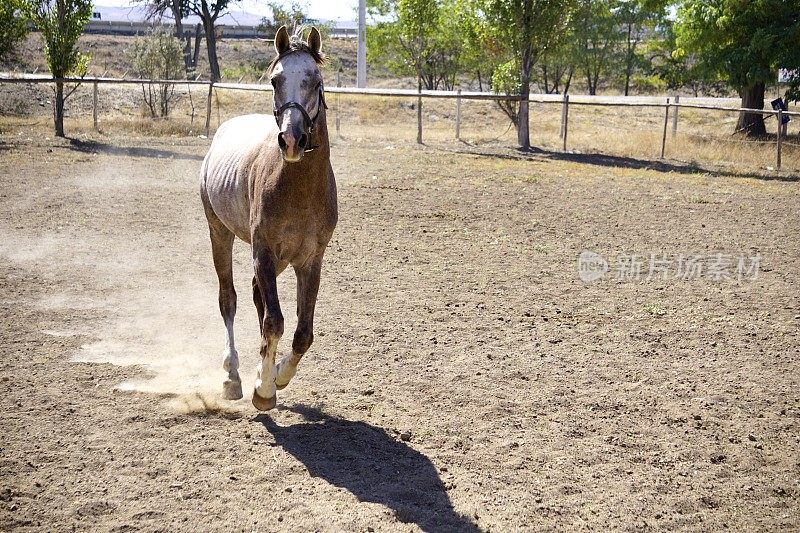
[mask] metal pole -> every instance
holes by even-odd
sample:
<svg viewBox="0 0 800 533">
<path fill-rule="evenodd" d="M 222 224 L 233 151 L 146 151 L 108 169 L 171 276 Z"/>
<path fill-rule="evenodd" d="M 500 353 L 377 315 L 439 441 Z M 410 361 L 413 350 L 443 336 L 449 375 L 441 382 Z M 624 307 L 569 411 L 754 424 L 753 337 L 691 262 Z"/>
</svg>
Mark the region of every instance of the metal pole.
<svg viewBox="0 0 800 533">
<path fill-rule="evenodd" d="M 357 87 L 362 88 L 366 87 L 367 80 L 366 75 L 366 0 L 359 0 L 358 11 L 358 29 L 357 52 Z"/>
<path fill-rule="evenodd" d="M 93 86 L 93 125 L 95 130 L 98 131 L 98 83 L 94 81 Z"/>
<path fill-rule="evenodd" d="M 665 158 L 665 151 L 667 131 L 669 118 L 669 110 L 670 98 L 667 98 L 666 102 L 664 123 L 662 139 L 661 148 L 661 159 Z"/>
<path fill-rule="evenodd" d="M 676 104 L 679 104 L 680 98 L 678 94 L 674 98 L 674 102 L 675 106 L 673 106 L 672 129 L 672 138 L 676 137 L 678 125 L 678 115 L 679 109 Z"/>
<path fill-rule="evenodd" d="M 777 154 L 776 165 L 777 171 L 781 169 L 782 134 L 783 126 L 783 110 L 779 108 L 777 116 L 778 117 L 777 140 Z"/>
<path fill-rule="evenodd" d="M 418 86 L 417 109 L 417 141 L 418 145 L 423 143 L 422 136 L 422 101 L 421 90 L 422 84 L 420 78 L 418 78 Z"/>
<path fill-rule="evenodd" d="M 563 128 L 563 142 L 562 151 L 567 152 L 568 123 L 569 96 L 568 94 L 565 94 L 562 106 Z"/>
<path fill-rule="evenodd" d="M 336 112 L 335 125 L 337 136 L 340 136 L 340 93 L 336 93 Z M 336 75 L 336 81 L 337 87 L 341 87 L 341 81 L 342 67 L 340 67 Z"/>
<path fill-rule="evenodd" d="M 460 140 L 461 115 L 461 89 L 458 89 L 457 92 L 458 95 L 456 101 L 456 115 L 455 136 L 456 140 Z"/>
<path fill-rule="evenodd" d="M 565 135 L 566 108 L 568 96 L 565 93 L 562 101 L 561 112 L 561 123 L 560 127 L 559 138 L 563 139 Z"/>
<path fill-rule="evenodd" d="M 209 87 L 208 91 L 207 102 L 206 116 L 205 133 L 206 137 L 209 137 L 211 115 L 212 101 L 213 83 L 209 83 Z"/>
</svg>

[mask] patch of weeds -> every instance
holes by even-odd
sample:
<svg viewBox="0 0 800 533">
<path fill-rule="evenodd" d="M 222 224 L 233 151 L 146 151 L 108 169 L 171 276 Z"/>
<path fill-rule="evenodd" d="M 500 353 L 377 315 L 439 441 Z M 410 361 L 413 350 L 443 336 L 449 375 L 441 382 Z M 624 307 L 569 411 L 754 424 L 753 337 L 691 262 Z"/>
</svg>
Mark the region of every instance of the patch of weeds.
<svg viewBox="0 0 800 533">
<path fill-rule="evenodd" d="M 547 245 L 545 244 L 540 243 L 537 243 L 533 244 L 532 248 L 534 252 L 546 254 L 549 253 L 549 249 Z"/>
<path fill-rule="evenodd" d="M 644 311 L 648 313 L 653 316 L 660 317 L 666 315 L 666 310 L 659 304 L 652 303 L 646 305 L 643 307 Z"/>
</svg>

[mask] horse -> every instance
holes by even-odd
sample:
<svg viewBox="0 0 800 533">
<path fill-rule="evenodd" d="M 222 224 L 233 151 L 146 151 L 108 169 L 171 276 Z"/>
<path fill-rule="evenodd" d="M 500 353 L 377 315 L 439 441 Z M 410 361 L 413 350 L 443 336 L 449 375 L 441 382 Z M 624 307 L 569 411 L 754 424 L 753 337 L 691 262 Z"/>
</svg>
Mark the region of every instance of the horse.
<svg viewBox="0 0 800 533">
<path fill-rule="evenodd" d="M 277 55 L 267 71 L 273 88 L 273 114 L 250 114 L 228 120 L 219 127 L 201 167 L 200 194 L 208 223 L 214 266 L 219 280 L 219 308 L 224 322 L 226 342 L 222 357 L 227 378 L 223 383 L 223 398 L 237 400 L 243 397 L 233 326 L 237 300 L 232 271 L 232 246 L 236 237 L 251 245 L 254 271 L 252 291 L 261 333 L 260 358 L 252 399 L 257 410 L 266 411 L 276 406 L 278 390 L 287 386 L 296 373 L 298 364 L 313 342 L 313 323 L 324 252 L 338 221 L 336 181 L 331 164 L 323 80 L 319 67 L 324 62 L 319 31 L 313 27 L 304 43 L 301 28 L 291 36 L 284 26 L 276 34 L 274 44 Z M 284 330 L 284 321 L 278 297 L 276 278 L 289 264 L 293 267 L 297 280 L 297 323 L 291 353 L 276 363 L 277 347 Z"/>
</svg>

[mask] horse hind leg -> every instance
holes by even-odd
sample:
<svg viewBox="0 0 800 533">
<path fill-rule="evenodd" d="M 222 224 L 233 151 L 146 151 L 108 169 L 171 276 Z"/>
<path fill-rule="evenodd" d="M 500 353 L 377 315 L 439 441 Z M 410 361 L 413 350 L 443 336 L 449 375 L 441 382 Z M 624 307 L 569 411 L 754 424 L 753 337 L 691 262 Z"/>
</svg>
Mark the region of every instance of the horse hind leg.
<svg viewBox="0 0 800 533">
<path fill-rule="evenodd" d="M 234 336 L 234 319 L 236 311 L 237 297 L 233 283 L 232 260 L 232 250 L 234 238 L 234 234 L 223 225 L 213 213 L 208 216 L 213 258 L 219 282 L 219 307 L 225 326 L 226 345 L 222 355 L 223 369 L 229 374 L 223 385 L 223 398 L 230 400 L 237 400 L 243 397 L 241 381 L 238 371 L 239 365 L 238 353 L 235 347 Z"/>
</svg>

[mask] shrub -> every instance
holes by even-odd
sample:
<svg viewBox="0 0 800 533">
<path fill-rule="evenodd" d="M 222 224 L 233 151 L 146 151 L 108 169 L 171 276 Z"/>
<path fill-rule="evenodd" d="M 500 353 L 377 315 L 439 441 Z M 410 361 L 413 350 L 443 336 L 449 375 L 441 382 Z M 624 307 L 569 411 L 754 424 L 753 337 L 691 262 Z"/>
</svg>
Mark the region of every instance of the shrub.
<svg viewBox="0 0 800 533">
<path fill-rule="evenodd" d="M 179 79 L 185 76 L 183 56 L 180 42 L 164 26 L 158 25 L 146 37 L 136 40 L 133 50 L 134 67 L 139 78 L 168 80 Z M 171 103 L 176 97 L 173 84 L 168 83 L 142 84 L 143 99 L 150 111 L 152 117 L 168 117 Z"/>
</svg>

